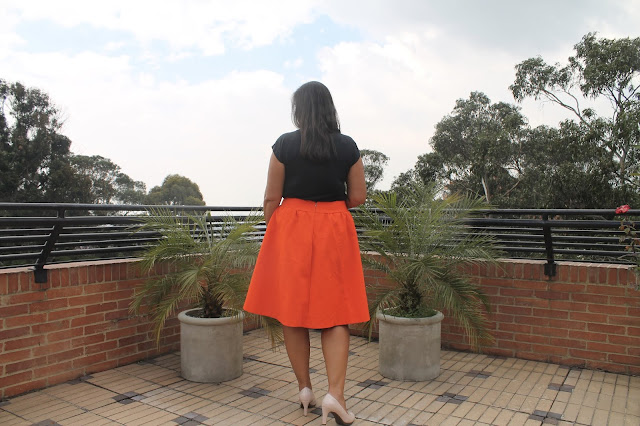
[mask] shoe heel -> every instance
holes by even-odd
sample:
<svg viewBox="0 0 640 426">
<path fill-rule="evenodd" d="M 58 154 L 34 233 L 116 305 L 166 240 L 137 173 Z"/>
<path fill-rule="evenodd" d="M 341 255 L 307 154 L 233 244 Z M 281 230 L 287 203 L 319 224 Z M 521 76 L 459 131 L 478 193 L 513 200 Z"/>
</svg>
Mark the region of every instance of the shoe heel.
<svg viewBox="0 0 640 426">
<path fill-rule="evenodd" d="M 334 412 L 334 418 L 336 423 L 340 425 L 351 425 L 355 420 L 355 416 L 353 413 L 346 410 L 340 404 L 332 395 L 327 393 L 324 398 L 322 404 L 322 424 L 326 426 L 327 417 L 330 412 Z"/>
<path fill-rule="evenodd" d="M 303 410 L 304 416 L 307 416 L 308 412 L 308 406 L 314 407 L 316 403 L 315 398 L 311 389 L 305 387 L 305 388 L 301 390 L 299 395 L 300 405 Z"/>
</svg>

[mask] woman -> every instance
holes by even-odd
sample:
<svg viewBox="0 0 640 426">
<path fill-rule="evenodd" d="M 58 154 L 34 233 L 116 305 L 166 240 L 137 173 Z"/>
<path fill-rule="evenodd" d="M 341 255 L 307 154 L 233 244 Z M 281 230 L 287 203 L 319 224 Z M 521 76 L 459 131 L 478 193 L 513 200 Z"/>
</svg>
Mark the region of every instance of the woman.
<svg viewBox="0 0 640 426">
<path fill-rule="evenodd" d="M 306 417 L 309 406 L 315 405 L 309 369 L 310 345 L 308 329 L 321 329 L 321 342 L 329 382 L 328 393 L 322 401 L 322 420 L 324 425 L 331 411 L 339 424 L 351 424 L 355 419 L 353 413 L 347 411 L 344 393 L 349 347 L 349 324 L 368 321 L 369 317 L 360 254 L 355 226 L 348 209 L 364 203 L 366 196 L 364 168 L 357 146 L 351 137 L 341 134 L 336 110 L 329 90 L 320 82 L 309 82 L 297 89 L 292 98 L 292 120 L 299 130 L 281 135 L 272 148 L 264 200 L 264 212 L 267 228 L 244 307 L 247 311 L 277 319 L 282 323 L 286 349 L 299 386 L 299 398 Z"/>
</svg>

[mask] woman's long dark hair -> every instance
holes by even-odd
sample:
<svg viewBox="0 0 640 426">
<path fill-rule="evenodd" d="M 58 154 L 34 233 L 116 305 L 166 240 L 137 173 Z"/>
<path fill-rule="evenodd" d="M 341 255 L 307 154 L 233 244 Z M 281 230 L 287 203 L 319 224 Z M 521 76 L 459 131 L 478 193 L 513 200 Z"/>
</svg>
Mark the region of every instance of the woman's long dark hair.
<svg viewBox="0 0 640 426">
<path fill-rule="evenodd" d="M 331 134 L 340 132 L 338 115 L 328 88 L 318 81 L 311 81 L 300 86 L 294 93 L 292 97 L 292 120 L 295 126 L 301 130 L 301 156 L 314 161 L 325 161 L 336 155 L 336 148 L 331 138 Z"/>
</svg>

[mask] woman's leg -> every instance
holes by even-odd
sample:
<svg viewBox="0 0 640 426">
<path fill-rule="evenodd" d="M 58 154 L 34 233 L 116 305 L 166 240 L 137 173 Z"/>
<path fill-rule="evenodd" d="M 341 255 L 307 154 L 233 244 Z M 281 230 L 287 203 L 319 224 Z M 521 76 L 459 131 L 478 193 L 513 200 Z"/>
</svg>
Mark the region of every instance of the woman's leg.
<svg viewBox="0 0 640 426">
<path fill-rule="evenodd" d="M 310 342 L 308 329 L 304 328 L 283 326 L 283 330 L 286 349 L 293 369 L 299 385 L 299 391 L 306 387 L 312 389 L 309 369 L 310 359 Z"/>
<path fill-rule="evenodd" d="M 348 326 L 337 326 L 329 329 L 324 329 L 321 336 L 322 346 L 329 383 L 329 388 L 328 392 L 346 409 L 346 405 L 344 395 L 344 391 L 349 351 L 349 344 L 350 334 Z"/>
</svg>

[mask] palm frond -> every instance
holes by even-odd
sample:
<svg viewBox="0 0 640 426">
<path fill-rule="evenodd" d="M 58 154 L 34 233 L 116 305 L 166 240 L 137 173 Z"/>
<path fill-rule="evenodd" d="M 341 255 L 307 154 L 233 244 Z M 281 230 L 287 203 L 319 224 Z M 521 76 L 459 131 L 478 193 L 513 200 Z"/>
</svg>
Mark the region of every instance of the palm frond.
<svg viewBox="0 0 640 426">
<path fill-rule="evenodd" d="M 398 296 L 399 289 L 396 287 L 386 287 L 377 285 L 379 286 L 369 286 L 368 291 L 370 295 L 373 295 L 373 303 L 369 303 L 369 314 L 370 318 L 368 322 L 365 323 L 364 328 L 368 330 L 368 338 L 371 339 L 375 324 L 376 324 L 376 315 L 378 311 L 383 312 L 387 309 L 396 305 Z"/>
<path fill-rule="evenodd" d="M 284 338 L 283 333 L 282 326 L 279 321 L 273 318 L 254 314 L 250 313 L 247 313 L 248 317 L 252 320 L 257 323 L 260 328 L 264 329 L 271 344 L 272 350 L 276 350 L 278 347 L 284 343 Z"/>
<path fill-rule="evenodd" d="M 471 346 L 476 350 L 480 349 L 481 344 L 489 343 L 492 339 L 487 327 L 487 319 L 485 314 L 488 312 L 488 301 L 486 296 L 478 286 L 472 285 L 462 277 L 455 274 L 448 274 L 445 279 L 434 283 L 434 289 L 432 296 L 437 304 L 444 307 L 448 314 L 452 315 L 455 319 L 464 329 L 469 339 Z"/>
<path fill-rule="evenodd" d="M 212 314 L 221 312 L 223 308 L 242 309 L 252 271 L 259 249 L 256 226 L 263 218 L 253 211 L 241 222 L 230 216 L 212 218 L 202 214 L 177 215 L 175 211 L 167 209 L 152 209 L 136 231 L 151 231 L 157 233 L 159 241 L 145 251 L 138 266 L 144 271 L 150 272 L 162 265 L 168 265 L 168 273 L 152 277 L 139 287 L 130 306 L 130 311 L 138 313 L 144 305 L 149 307 L 149 314 L 154 324 L 154 335 L 158 344 L 162 329 L 167 318 L 174 314 L 176 309 L 185 303 L 199 305 Z M 263 325 L 270 326 L 270 321 L 262 321 Z M 277 336 L 274 332 L 267 327 L 267 332 Z"/>
<path fill-rule="evenodd" d="M 496 261 L 499 255 L 490 237 L 479 233 L 471 233 L 465 223 L 466 219 L 481 209 L 489 207 L 483 202 L 454 194 L 444 199 L 437 199 L 438 187 L 417 183 L 402 189 L 397 193 L 379 193 L 373 196 L 373 209 L 361 208 L 356 215 L 356 223 L 362 233 L 361 242 L 363 264 L 384 273 L 386 279 L 396 284 L 396 289 L 386 289 L 374 303 L 371 309 L 375 313 L 379 308 L 392 307 L 407 313 L 417 306 L 447 311 L 464 327 L 474 348 L 488 338 L 485 315 L 489 306 L 487 297 L 462 272 L 471 265 Z"/>
</svg>

